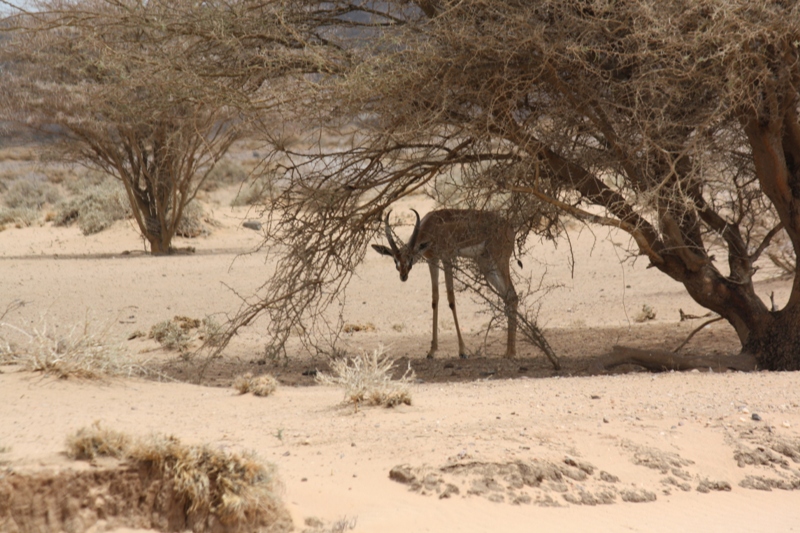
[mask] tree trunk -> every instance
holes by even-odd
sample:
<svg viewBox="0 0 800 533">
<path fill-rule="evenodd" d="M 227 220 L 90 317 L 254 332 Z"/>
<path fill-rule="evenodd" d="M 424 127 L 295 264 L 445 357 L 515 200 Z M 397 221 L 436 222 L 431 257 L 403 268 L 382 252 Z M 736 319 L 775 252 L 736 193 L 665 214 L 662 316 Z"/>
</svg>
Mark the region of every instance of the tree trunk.
<svg viewBox="0 0 800 533">
<path fill-rule="evenodd" d="M 768 313 L 769 317 L 765 322 L 764 326 L 752 331 L 748 341 L 744 344 L 742 352 L 754 356 L 760 369 L 771 370 L 800 370 L 800 304 L 791 303 L 782 310 Z"/>
<path fill-rule="evenodd" d="M 150 244 L 151 251 L 151 255 L 166 255 L 170 254 L 172 250 L 170 237 L 165 237 L 165 233 L 162 228 L 160 223 L 158 217 L 145 215 L 145 226 L 146 226 L 144 234 Z"/>
<path fill-rule="evenodd" d="M 151 239 L 148 235 L 148 240 L 150 244 L 151 251 L 151 255 L 157 256 L 160 255 L 169 255 L 171 252 L 171 245 L 162 243 L 160 238 L 156 237 Z"/>
</svg>

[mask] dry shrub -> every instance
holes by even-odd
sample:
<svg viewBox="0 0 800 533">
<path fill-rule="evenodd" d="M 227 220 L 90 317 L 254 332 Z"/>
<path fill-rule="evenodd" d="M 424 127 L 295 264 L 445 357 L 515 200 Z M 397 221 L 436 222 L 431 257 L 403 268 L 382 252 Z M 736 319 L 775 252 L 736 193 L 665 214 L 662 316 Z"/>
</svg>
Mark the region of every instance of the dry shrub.
<svg viewBox="0 0 800 533">
<path fill-rule="evenodd" d="M 78 196 L 60 204 L 53 220 L 56 226 L 66 226 L 77 223 L 83 234 L 88 235 L 97 233 L 111 226 L 116 221 L 131 217 L 131 212 L 124 189 L 118 181 L 110 178 L 98 178 L 87 177 L 86 179 L 78 180 L 72 188 Z"/>
<path fill-rule="evenodd" d="M 303 530 L 303 533 L 344 533 L 355 528 L 357 524 L 357 517 L 349 518 L 345 515 L 344 517 L 333 522 L 326 526 L 325 522 L 316 517 L 307 517 L 304 521 L 307 528 Z"/>
<path fill-rule="evenodd" d="M 224 332 L 224 326 L 219 324 L 213 317 L 208 316 L 201 320 L 183 316 L 176 316 L 170 320 L 159 322 L 151 327 L 148 337 L 154 339 L 166 349 L 187 352 L 192 342 L 197 339 L 204 340 L 208 346 L 217 346 Z"/>
<path fill-rule="evenodd" d="M 364 324 L 358 324 L 348 323 L 343 326 L 343 333 L 369 332 L 375 332 L 376 328 L 373 323 L 369 322 Z"/>
<path fill-rule="evenodd" d="M 0 322 L 0 331 L 5 331 L 0 336 L 0 362 L 22 364 L 27 370 L 53 374 L 61 378 L 75 377 L 90 379 L 100 379 L 111 376 L 131 375 L 140 370 L 129 357 L 123 346 L 110 340 L 110 322 L 99 327 L 94 326 L 88 316 L 84 321 L 69 328 L 66 333 L 61 333 L 49 325 L 46 320 L 42 319 L 40 325 L 29 332 L 11 324 Z"/>
<path fill-rule="evenodd" d="M 68 436 L 66 444 L 67 448 L 66 453 L 69 458 L 81 460 L 92 460 L 98 457 L 107 456 L 121 458 L 127 453 L 131 440 L 127 435 L 120 432 L 103 427 L 97 420 L 92 426 L 79 429 L 75 434 Z"/>
<path fill-rule="evenodd" d="M 18 228 L 27 227 L 31 226 L 38 221 L 40 214 L 38 210 L 36 209 L 24 207 L 18 207 L 16 208 L 0 208 L 0 226 L 7 224 L 11 224 Z"/>
<path fill-rule="evenodd" d="M 194 238 L 210 234 L 210 228 L 217 225 L 211 216 L 206 214 L 202 206 L 196 202 L 190 202 L 185 207 L 180 220 L 176 229 L 176 235 L 186 238 Z"/>
<path fill-rule="evenodd" d="M 269 396 L 277 389 L 278 381 L 272 375 L 266 374 L 254 376 L 250 372 L 236 377 L 233 386 L 238 390 L 240 394 L 245 394 L 249 392 L 256 396 Z"/>
<path fill-rule="evenodd" d="M 377 405 L 392 407 L 402 404 L 411 405 L 411 397 L 408 385 L 414 377 L 413 371 L 409 365 L 402 377 L 398 380 L 392 380 L 392 372 L 396 359 L 386 354 L 385 349 L 381 346 L 371 353 L 365 352 L 355 356 L 350 356 L 331 361 L 332 375 L 321 373 L 317 374 L 317 380 L 320 384 L 337 386 L 344 389 L 345 402 L 354 404 L 357 409 L 360 404 Z"/>
<path fill-rule="evenodd" d="M 200 321 L 186 317 L 176 316 L 172 320 L 162 321 L 152 326 L 148 336 L 158 342 L 163 347 L 168 350 L 186 351 L 195 336 L 191 330 L 200 327 Z"/>
<path fill-rule="evenodd" d="M 643 304 L 642 309 L 634 316 L 633 320 L 638 323 L 643 323 L 652 320 L 656 319 L 656 311 L 652 307 L 647 304 Z"/>
<path fill-rule="evenodd" d="M 203 340 L 206 345 L 211 346 L 218 346 L 221 344 L 225 331 L 225 326 L 217 322 L 215 318 L 211 316 L 206 316 L 201 322 L 198 335 L 199 339 Z"/>
<path fill-rule="evenodd" d="M 265 178 L 252 181 L 241 187 L 236 196 L 231 202 L 231 206 L 235 207 L 261 205 L 273 200 L 279 195 L 279 189 L 274 182 L 275 178 L 272 174 L 268 173 Z"/>
<path fill-rule="evenodd" d="M 175 436 L 153 435 L 146 438 L 134 439 L 124 434 L 103 428 L 97 423 L 91 427 L 82 429 L 68 439 L 68 454 L 74 458 L 106 456 L 121 458 L 134 467 L 163 478 L 165 488 L 176 499 L 184 502 L 183 508 L 193 531 L 252 531 L 285 530 L 290 519 L 278 496 L 280 486 L 273 465 L 260 463 L 254 455 L 236 455 L 206 445 L 194 446 L 183 445 Z"/>
<path fill-rule="evenodd" d="M 222 158 L 207 175 L 201 187 L 202 190 L 209 191 L 213 191 L 221 187 L 236 184 L 240 184 L 247 180 L 248 173 L 241 164 L 228 158 Z"/>
<path fill-rule="evenodd" d="M 53 204 L 60 199 L 60 193 L 57 187 L 47 181 L 47 177 L 37 174 L 33 174 L 26 176 L 17 178 L 9 185 L 7 190 L 4 194 L 4 201 L 5 205 L 11 208 L 17 208 L 40 209 L 46 204 Z"/>
</svg>

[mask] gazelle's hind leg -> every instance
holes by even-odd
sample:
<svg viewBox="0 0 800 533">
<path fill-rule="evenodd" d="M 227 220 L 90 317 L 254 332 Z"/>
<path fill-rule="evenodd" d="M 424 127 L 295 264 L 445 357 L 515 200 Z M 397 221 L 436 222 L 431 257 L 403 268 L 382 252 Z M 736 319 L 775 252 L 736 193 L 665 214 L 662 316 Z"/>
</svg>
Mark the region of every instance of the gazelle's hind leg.
<svg viewBox="0 0 800 533">
<path fill-rule="evenodd" d="M 508 321 L 507 334 L 507 345 L 505 357 L 512 358 L 516 356 L 516 339 L 517 319 L 518 297 L 511 280 L 509 264 L 507 259 L 503 264 L 498 265 L 493 263 L 489 258 L 477 261 L 484 276 L 489 283 L 501 297 L 504 302 L 504 310 Z"/>
<path fill-rule="evenodd" d="M 463 358 L 467 358 L 466 348 L 463 340 L 457 316 L 454 289 L 453 269 L 452 264 L 445 261 L 443 264 L 445 277 L 445 281 L 448 303 L 453 315 L 454 322 L 458 340 L 459 352 L 459 357 Z"/>
<path fill-rule="evenodd" d="M 439 290 L 439 269 L 437 261 L 429 261 L 429 266 L 432 288 L 432 312 L 433 316 L 432 329 L 432 337 L 431 346 L 426 358 L 433 359 L 438 348 L 438 312 Z"/>
</svg>

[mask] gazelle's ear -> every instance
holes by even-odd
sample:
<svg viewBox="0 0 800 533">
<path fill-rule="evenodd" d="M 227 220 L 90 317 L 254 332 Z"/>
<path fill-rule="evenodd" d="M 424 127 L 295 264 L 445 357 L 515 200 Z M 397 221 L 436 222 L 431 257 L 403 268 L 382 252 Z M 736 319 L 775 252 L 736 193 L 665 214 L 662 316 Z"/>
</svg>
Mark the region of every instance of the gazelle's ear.
<svg viewBox="0 0 800 533">
<path fill-rule="evenodd" d="M 390 256 L 394 256 L 391 250 L 387 247 L 383 245 L 373 244 L 372 247 L 375 251 L 382 255 Z"/>
</svg>

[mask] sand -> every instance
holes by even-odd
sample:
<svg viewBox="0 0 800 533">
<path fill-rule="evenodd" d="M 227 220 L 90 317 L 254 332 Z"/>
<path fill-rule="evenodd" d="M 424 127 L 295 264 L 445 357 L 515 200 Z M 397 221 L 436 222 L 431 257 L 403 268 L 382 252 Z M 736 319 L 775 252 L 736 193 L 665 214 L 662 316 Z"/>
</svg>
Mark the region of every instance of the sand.
<svg viewBox="0 0 800 533">
<path fill-rule="evenodd" d="M 800 373 L 682 373 L 579 376 L 552 372 L 501 380 L 490 374 L 467 381 L 417 382 L 411 385 L 412 404 L 392 408 L 344 406 L 340 389 L 320 386 L 281 387 L 270 397 L 239 395 L 235 389 L 141 378 L 116 378 L 102 382 L 57 378 L 0 365 L 0 474 L 100 468 L 67 459 L 63 454 L 67 435 L 94 422 L 133 435 L 167 432 L 190 444 L 207 444 L 234 452 L 251 451 L 277 466 L 285 501 L 298 531 L 347 519 L 357 532 L 670 531 L 791 531 L 800 529 L 798 494 L 800 484 Z M 125 340 L 133 332 L 178 315 L 197 317 L 235 312 L 239 294 L 250 294 L 266 281 L 271 268 L 262 254 L 240 255 L 259 244 L 258 234 L 239 225 L 248 214 L 219 205 L 211 206 L 221 225 L 206 237 L 175 242 L 198 249 L 194 255 L 154 258 L 141 254 L 142 244 L 128 222 L 86 238 L 76 228 L 37 227 L 0 231 L 0 308 L 19 298 L 26 304 L 2 320 L 27 329 L 44 323 L 61 332 L 86 320 L 110 323 L 110 334 L 142 361 L 168 361 L 179 357 L 145 339 Z M 571 228 L 572 245 L 532 242 L 520 273 L 555 287 L 540 300 L 539 324 L 556 339 L 561 357 L 601 355 L 579 339 L 583 331 L 609 348 L 616 342 L 645 338 L 656 345 L 661 332 L 687 333 L 694 326 L 679 322 L 679 309 L 698 315 L 704 312 L 673 282 L 639 260 L 620 263 L 629 242 L 622 234 Z M 389 353 L 418 360 L 424 358 L 430 332 L 428 269 L 415 268 L 406 284 L 400 282 L 390 261 L 370 252 L 350 286 L 342 312 L 347 323 L 373 326 L 347 336 L 351 350 L 386 346 Z M 480 303 L 461 293 L 457 307 L 468 345 L 489 363 L 503 353 L 503 332 L 492 333 L 483 347 L 483 330 L 489 320 Z M 246 365 L 259 358 L 265 344 L 263 319 L 241 334 L 225 356 Z M 694 351 L 736 347 L 732 329 L 719 322 L 693 340 Z M 443 304 L 440 316 L 440 359 L 458 364 L 452 319 Z M 759 295 L 784 301 L 790 284 L 765 267 L 756 288 Z M 521 343 L 520 359 L 548 365 L 537 348 Z M 640 325 L 633 319 L 645 304 L 656 310 L 656 318 Z M 427 209 L 426 201 L 414 197 L 396 209 Z"/>
</svg>

